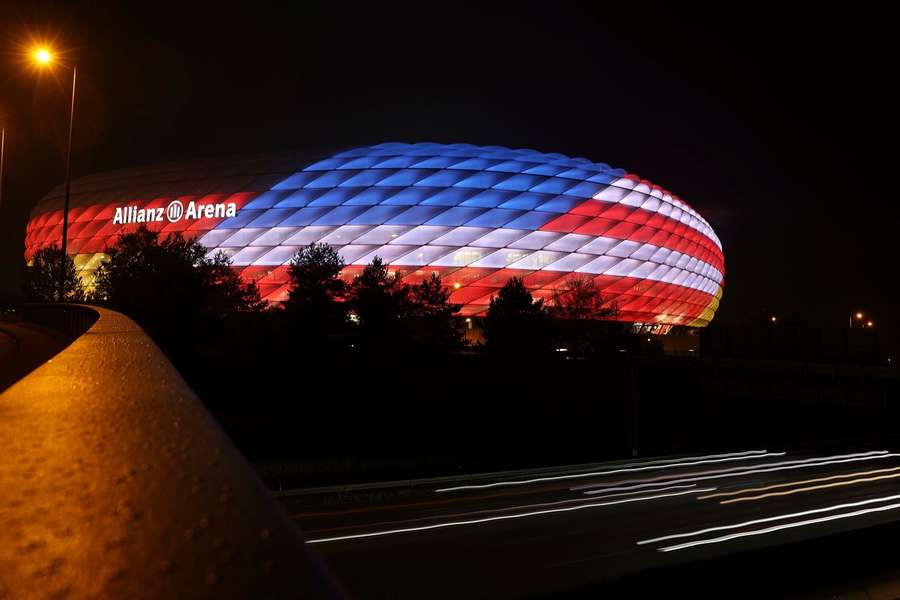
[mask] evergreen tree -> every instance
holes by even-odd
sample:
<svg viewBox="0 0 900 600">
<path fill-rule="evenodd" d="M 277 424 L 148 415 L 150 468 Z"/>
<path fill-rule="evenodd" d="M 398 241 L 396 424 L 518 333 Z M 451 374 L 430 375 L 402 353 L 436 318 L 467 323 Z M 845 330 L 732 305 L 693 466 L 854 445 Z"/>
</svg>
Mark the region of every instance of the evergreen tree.
<svg viewBox="0 0 900 600">
<path fill-rule="evenodd" d="M 35 252 L 25 269 L 23 280 L 24 293 L 27 300 L 33 302 L 52 302 L 59 301 L 62 250 L 56 244 L 42 249 Z M 85 293 L 82 282 L 77 273 L 71 256 L 65 256 L 65 264 L 63 294 L 63 300 L 67 302 L 83 302 L 85 298 Z"/>
</svg>

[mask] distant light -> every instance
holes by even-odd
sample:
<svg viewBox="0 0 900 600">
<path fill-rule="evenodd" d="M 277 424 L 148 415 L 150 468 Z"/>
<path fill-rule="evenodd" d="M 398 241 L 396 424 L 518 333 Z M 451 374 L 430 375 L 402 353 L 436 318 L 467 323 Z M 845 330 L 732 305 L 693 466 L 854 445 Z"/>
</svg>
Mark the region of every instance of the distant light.
<svg viewBox="0 0 900 600">
<path fill-rule="evenodd" d="M 777 321 L 777 318 L 774 316 L 773 315 L 770 319 L 773 323 Z"/>
<path fill-rule="evenodd" d="M 42 47 L 37 49 L 33 53 L 33 57 L 36 62 L 42 65 L 48 64 L 53 60 L 53 56 L 49 49 Z"/>
<path fill-rule="evenodd" d="M 863 313 L 859 312 L 855 314 L 857 319 L 862 319 L 863 317 Z"/>
<path fill-rule="evenodd" d="M 462 285 L 458 282 L 457 282 L 453 284 L 454 289 L 459 289 L 461 286 Z"/>
<path fill-rule="evenodd" d="M 873 325 L 874 325 L 872 321 L 867 321 L 866 326 L 869 327 L 873 327 Z"/>
<path fill-rule="evenodd" d="M 471 318 L 466 318 L 465 321 L 467 323 L 471 323 Z"/>
<path fill-rule="evenodd" d="M 568 351 L 567 348 L 557 348 L 556 351 L 559 352 L 566 352 Z"/>
</svg>

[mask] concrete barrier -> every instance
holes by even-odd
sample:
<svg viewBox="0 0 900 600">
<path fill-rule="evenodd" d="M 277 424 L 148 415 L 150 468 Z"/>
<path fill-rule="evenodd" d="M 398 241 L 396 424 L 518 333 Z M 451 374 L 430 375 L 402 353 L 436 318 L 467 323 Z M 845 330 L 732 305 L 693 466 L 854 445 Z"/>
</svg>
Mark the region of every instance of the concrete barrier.
<svg viewBox="0 0 900 600">
<path fill-rule="evenodd" d="M 302 540 L 302 535 L 159 349 L 133 321 L 118 313 L 98 308 L 77 308 L 75 312 L 93 311 L 97 321 L 65 349 L 0 395 L 0 598 L 254 598 L 341 597 L 341 592 Z"/>
</svg>

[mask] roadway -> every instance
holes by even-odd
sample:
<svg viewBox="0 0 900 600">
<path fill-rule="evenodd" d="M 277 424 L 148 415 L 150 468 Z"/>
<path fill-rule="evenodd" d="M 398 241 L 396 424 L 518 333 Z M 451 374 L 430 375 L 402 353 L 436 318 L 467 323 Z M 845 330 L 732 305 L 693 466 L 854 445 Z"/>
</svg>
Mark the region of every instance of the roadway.
<svg viewBox="0 0 900 600">
<path fill-rule="evenodd" d="M 637 460 L 472 478 L 356 494 L 355 501 L 330 504 L 327 497 L 284 494 L 280 500 L 303 529 L 308 540 L 350 592 L 359 598 L 406 598 L 515 597 L 550 593 L 647 572 L 757 549 L 778 547 L 900 520 L 900 454 L 885 450 L 863 450 L 816 454 L 761 450 Z M 884 597 L 900 597 L 898 585 Z M 727 595 L 740 595 L 735 587 Z"/>
<path fill-rule="evenodd" d="M 20 323 L 0 322 L 0 392 L 56 354 L 66 346 L 70 340 L 60 333 L 43 326 L 24 322 Z"/>
</svg>

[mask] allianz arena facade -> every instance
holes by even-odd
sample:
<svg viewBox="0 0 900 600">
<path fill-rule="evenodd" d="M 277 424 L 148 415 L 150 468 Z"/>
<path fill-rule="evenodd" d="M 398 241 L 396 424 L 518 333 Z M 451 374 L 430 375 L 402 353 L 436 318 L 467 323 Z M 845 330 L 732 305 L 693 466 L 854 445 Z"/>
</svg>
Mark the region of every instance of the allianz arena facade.
<svg viewBox="0 0 900 600">
<path fill-rule="evenodd" d="M 478 315 L 487 310 L 491 297 L 512 276 L 522 277 L 535 297 L 550 298 L 554 290 L 573 277 L 593 277 L 606 299 L 618 307 L 617 320 L 641 325 L 642 331 L 665 333 L 674 325 L 705 326 L 713 318 L 723 291 L 724 258 L 720 241 L 704 218 L 673 194 L 633 174 L 585 159 L 493 146 L 387 143 L 313 157 L 292 154 L 166 164 L 94 175 L 72 182 L 67 249 L 88 286 L 109 245 L 121 234 L 145 224 L 151 229 L 194 237 L 211 252 L 226 252 L 244 279 L 256 281 L 264 298 L 274 303 L 285 299 L 288 292 L 287 264 L 298 249 L 315 241 L 331 244 L 347 264 L 342 276 L 351 278 L 377 255 L 412 284 L 438 272 L 453 291 L 451 301 L 461 305 L 461 315 Z M 32 210 L 26 233 L 26 260 L 39 248 L 61 243 L 63 188 L 59 186 Z"/>
</svg>

